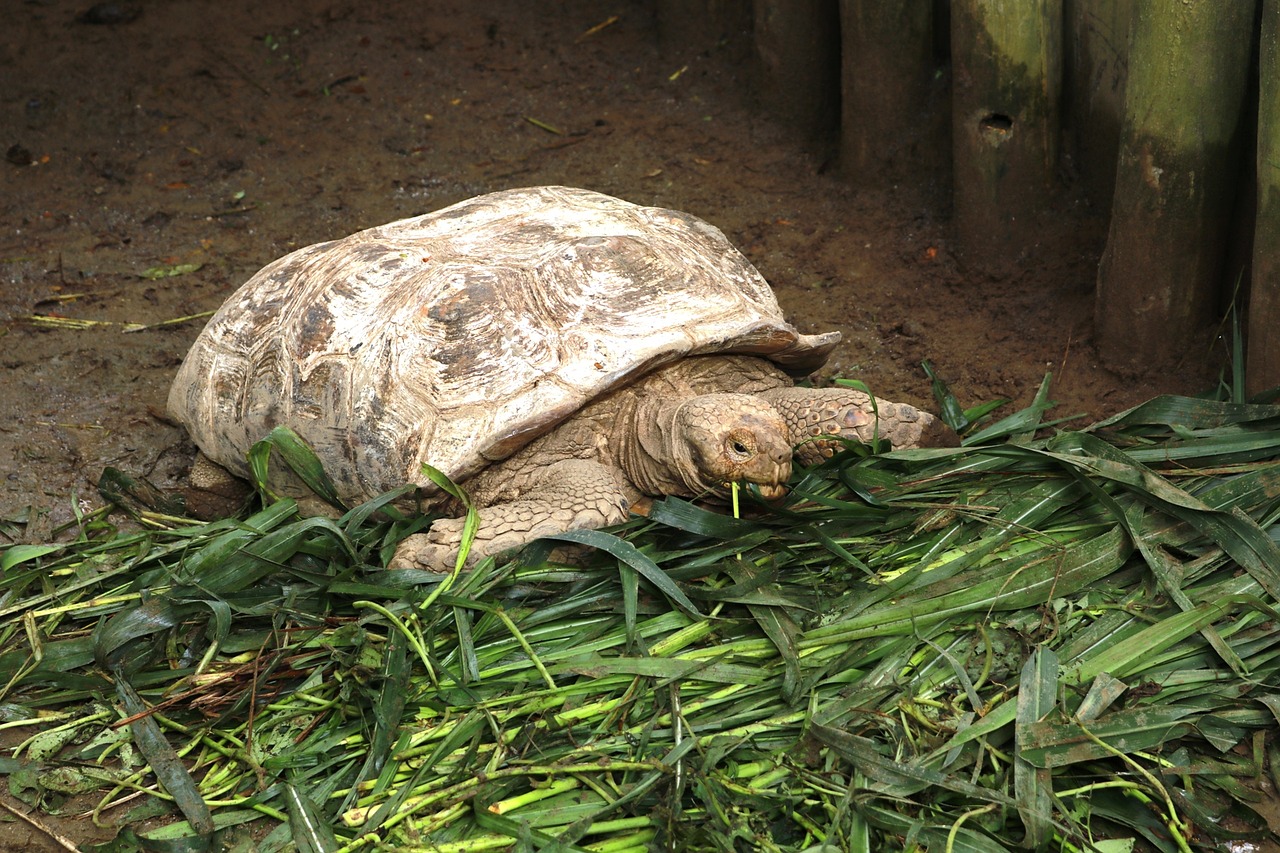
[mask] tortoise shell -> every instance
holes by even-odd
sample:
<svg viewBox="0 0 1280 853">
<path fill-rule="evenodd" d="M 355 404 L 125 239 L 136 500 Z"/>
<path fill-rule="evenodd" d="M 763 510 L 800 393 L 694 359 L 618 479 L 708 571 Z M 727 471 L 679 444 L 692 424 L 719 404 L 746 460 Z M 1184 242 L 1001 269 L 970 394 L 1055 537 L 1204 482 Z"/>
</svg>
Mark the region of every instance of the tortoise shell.
<svg viewBox="0 0 1280 853">
<path fill-rule="evenodd" d="M 803 335 L 785 321 L 770 286 L 718 229 L 686 213 L 629 203 L 600 193 L 562 186 L 501 191 L 293 252 L 265 266 L 228 299 L 197 338 L 176 376 L 167 405 L 205 455 L 233 472 L 247 477 L 247 450 L 277 425 L 290 426 L 316 450 L 343 499 L 357 502 L 409 482 L 433 488 L 420 471 L 425 461 L 459 481 L 508 456 L 594 400 L 669 362 L 698 354 L 754 353 L 800 375 L 822 364 L 840 334 Z"/>
</svg>

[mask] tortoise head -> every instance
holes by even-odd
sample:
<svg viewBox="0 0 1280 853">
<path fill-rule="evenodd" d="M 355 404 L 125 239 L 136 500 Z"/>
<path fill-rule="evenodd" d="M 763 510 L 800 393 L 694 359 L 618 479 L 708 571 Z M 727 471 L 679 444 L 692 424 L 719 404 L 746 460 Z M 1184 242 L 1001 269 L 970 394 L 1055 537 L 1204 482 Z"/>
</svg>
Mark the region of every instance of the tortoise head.
<svg viewBox="0 0 1280 853">
<path fill-rule="evenodd" d="M 787 425 L 769 403 L 757 397 L 742 394 L 717 393 L 693 397 L 680 404 L 675 417 L 672 453 L 675 468 L 693 495 L 713 492 L 722 496 L 727 494 L 731 483 L 757 484 L 765 498 L 781 497 L 790 476 L 792 452 Z"/>
</svg>

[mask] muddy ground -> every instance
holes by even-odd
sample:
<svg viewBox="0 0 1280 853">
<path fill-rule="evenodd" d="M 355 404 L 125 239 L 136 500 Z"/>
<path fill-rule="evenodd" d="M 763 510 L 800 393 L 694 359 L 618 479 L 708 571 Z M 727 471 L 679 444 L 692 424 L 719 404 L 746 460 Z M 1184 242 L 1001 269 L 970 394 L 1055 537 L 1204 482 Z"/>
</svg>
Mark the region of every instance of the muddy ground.
<svg viewBox="0 0 1280 853">
<path fill-rule="evenodd" d="M 94 485 L 106 465 L 173 486 L 189 464 L 193 448 L 163 414 L 168 385 L 202 318 L 261 265 L 297 247 L 431 210 L 479 193 L 521 185 L 568 184 L 695 213 L 723 229 L 773 284 L 786 311 L 804 331 L 840 329 L 846 337 L 826 373 L 861 378 L 882 395 L 929 405 L 929 384 L 918 363 L 927 357 L 966 405 L 1005 396 L 1025 405 L 1047 371 L 1054 374 L 1055 413 L 1102 417 L 1162 392 L 1197 392 L 1217 375 L 1207 353 L 1191 353 L 1179 373 L 1117 377 L 1100 365 L 1090 343 L 1093 281 L 1106 225 L 1096 209 L 1068 193 L 1044 208 L 1045 241 L 1020 257 L 959 261 L 952 252 L 946 181 L 876 193 L 855 192 L 840 176 L 831 145 L 806 144 L 751 106 L 749 52 L 731 40 L 703 53 L 662 48 L 649 1 L 589 0 L 537 4 L 451 0 L 380 2 L 119 2 L 90 7 L 88 0 L 28 0 L 6 4 L 0 39 L 0 350 L 0 541 L 41 538 L 80 507 L 101 505 Z M 146 278 L 156 268 L 182 275 Z"/>
</svg>

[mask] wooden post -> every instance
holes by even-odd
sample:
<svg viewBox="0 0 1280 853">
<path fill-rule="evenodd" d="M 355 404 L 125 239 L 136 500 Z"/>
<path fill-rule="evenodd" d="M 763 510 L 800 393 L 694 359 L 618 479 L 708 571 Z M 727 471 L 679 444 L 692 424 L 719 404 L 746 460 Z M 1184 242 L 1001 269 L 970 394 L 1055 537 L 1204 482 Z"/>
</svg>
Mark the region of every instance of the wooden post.
<svg viewBox="0 0 1280 853">
<path fill-rule="evenodd" d="M 1123 112 L 1130 23 L 1132 19 L 1134 0 L 1067 0 L 1065 6 L 1068 35 L 1064 79 L 1066 110 L 1064 125 L 1069 134 L 1071 155 L 1088 197 L 1098 205 L 1103 214 L 1108 213 L 1114 191 L 1115 169 Z"/>
<path fill-rule="evenodd" d="M 1257 207 L 1248 313 L 1246 389 L 1252 395 L 1280 386 L 1280 0 L 1264 0 L 1259 55 L 1259 106 L 1257 152 Z"/>
<path fill-rule="evenodd" d="M 1045 197 L 1056 182 L 1062 55 L 1062 0 L 953 0 L 952 5 L 954 216 L 959 247 L 968 262 L 981 265 L 987 255 L 1013 256 L 1037 241 L 1035 213 L 1045 207 Z"/>
<path fill-rule="evenodd" d="M 757 58 L 756 89 L 761 106 L 795 129 L 802 140 L 811 141 L 834 131 L 839 125 L 840 47 L 839 9 L 838 0 L 754 0 L 754 36 Z"/>
<path fill-rule="evenodd" d="M 918 176 L 918 171 L 939 163 L 950 154 L 941 150 L 947 139 L 942 121 L 949 119 L 949 110 L 941 107 L 935 94 L 938 63 L 934 54 L 934 5 L 930 2 L 891 0 L 840 0 L 842 90 L 840 167 L 846 180 L 858 186 L 882 187 Z"/>
<path fill-rule="evenodd" d="M 1183 357 L 1204 358 L 1206 332 L 1217 314 L 1222 261 L 1232 219 L 1234 185 L 1238 174 L 1239 131 L 1247 84 L 1255 7 L 1249 0 L 1135 3 L 1123 124 L 1109 233 L 1099 270 L 1095 317 L 1097 344 L 1107 364 L 1120 369 L 1174 364 Z"/>
</svg>

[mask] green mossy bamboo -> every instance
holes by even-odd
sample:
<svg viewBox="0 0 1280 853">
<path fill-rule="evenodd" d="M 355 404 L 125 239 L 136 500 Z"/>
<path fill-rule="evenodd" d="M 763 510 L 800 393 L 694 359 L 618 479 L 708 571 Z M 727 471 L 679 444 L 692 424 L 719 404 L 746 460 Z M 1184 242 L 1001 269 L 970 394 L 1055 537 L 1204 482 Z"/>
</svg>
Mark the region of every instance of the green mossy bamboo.
<svg viewBox="0 0 1280 853">
<path fill-rule="evenodd" d="M 1125 100 L 1125 109 L 1108 238 L 1099 270 L 1095 313 L 1098 346 L 1106 361 L 1117 366 L 1149 368 L 1154 364 L 1174 364 L 1187 357 L 1198 358 L 1207 351 L 1207 334 L 1220 310 L 1221 288 L 1232 277 L 1223 267 L 1234 203 L 1256 7 L 1250 0 L 1227 3 L 1135 3 Z"/>
<path fill-rule="evenodd" d="M 1014 255 L 1038 243 L 1037 211 L 1043 210 L 1045 197 L 1055 184 L 1060 127 L 1063 27 L 1062 0 L 1028 0 L 1011 4 L 997 0 L 957 0 L 951 4 L 952 27 L 953 95 L 952 119 L 954 216 L 960 248 L 969 263 L 980 265 L 996 256 Z"/>
<path fill-rule="evenodd" d="M 838 127 L 840 112 L 840 33 L 838 0 L 756 0 L 752 5 L 754 13 L 754 41 L 756 54 L 755 91 L 763 107 L 789 125 L 801 140 L 813 140 L 828 135 Z"/>
<path fill-rule="evenodd" d="M 938 119 L 943 113 L 936 105 L 937 63 L 934 54 L 935 11 L 932 3 L 905 3 L 876 0 L 841 0 L 839 12 L 842 103 L 840 138 L 841 171 L 847 180 L 856 186 L 887 187 L 895 183 L 920 180 L 921 175 L 908 170 L 942 162 L 945 157 Z"/>
<path fill-rule="evenodd" d="M 1280 1 L 1264 0 L 1260 41 L 1259 70 L 1259 106 L 1257 152 L 1257 206 L 1249 300 L 1247 366 L 1247 389 L 1254 394 L 1280 387 Z"/>
<path fill-rule="evenodd" d="M 1067 7 L 1068 36 L 1064 85 L 1067 115 L 1064 119 L 1065 129 L 1069 132 L 1068 149 L 1089 198 L 1100 209 L 1105 210 L 1114 195 L 1115 167 L 1123 113 L 1129 34 L 1135 0 L 1073 0 Z"/>
</svg>

